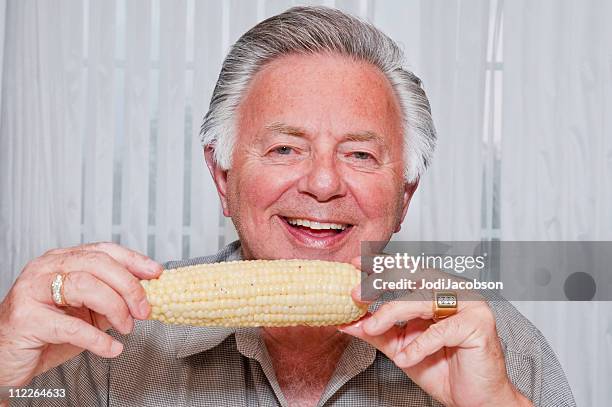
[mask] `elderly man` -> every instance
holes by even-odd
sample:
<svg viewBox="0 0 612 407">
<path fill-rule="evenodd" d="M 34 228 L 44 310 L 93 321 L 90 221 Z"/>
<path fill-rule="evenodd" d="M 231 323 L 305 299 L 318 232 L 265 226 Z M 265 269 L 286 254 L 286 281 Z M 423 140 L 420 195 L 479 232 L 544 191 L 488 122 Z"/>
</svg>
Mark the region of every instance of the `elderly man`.
<svg viewBox="0 0 612 407">
<path fill-rule="evenodd" d="M 362 320 L 344 327 L 237 328 L 201 328 L 165 325 L 145 320 L 151 310 L 138 279 L 157 278 L 162 267 L 144 256 L 114 244 L 100 243 L 50 251 L 26 266 L 0 307 L 0 385 L 57 390 L 43 398 L 12 398 L 18 404 L 92 406 L 288 405 L 293 406 L 338 405 L 482 406 L 575 405 L 571 393 L 556 357 L 538 331 L 506 302 L 462 301 L 456 314 L 434 324 L 431 305 L 420 301 L 390 301 Z M 202 130 L 205 158 L 217 187 L 225 216 L 231 217 L 241 238 L 215 255 L 165 264 L 167 268 L 183 265 L 245 259 L 321 259 L 355 263 L 362 241 L 387 241 L 399 229 L 419 179 L 432 154 L 435 135 L 428 102 L 417 77 L 402 68 L 402 54 L 394 42 L 370 25 L 328 8 L 294 8 L 257 25 L 238 40 L 226 58 Z M 49 286 L 63 272 L 63 307 L 56 306 Z"/>
</svg>

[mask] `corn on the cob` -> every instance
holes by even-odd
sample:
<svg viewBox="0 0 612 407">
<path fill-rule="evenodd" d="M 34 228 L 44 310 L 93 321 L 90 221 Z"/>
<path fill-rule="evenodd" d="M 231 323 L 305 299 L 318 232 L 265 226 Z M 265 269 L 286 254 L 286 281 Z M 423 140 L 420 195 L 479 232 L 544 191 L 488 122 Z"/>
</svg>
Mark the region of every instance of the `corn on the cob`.
<svg viewBox="0 0 612 407">
<path fill-rule="evenodd" d="M 152 307 L 150 319 L 157 320 L 167 323 L 201 326 L 266 326 L 271 327 L 305 325 L 310 326 L 336 325 L 352 322 L 365 314 L 367 308 L 354 302 L 349 292 L 360 282 L 360 271 L 350 264 L 315 260 L 254 260 L 206 264 L 165 270 L 157 280 L 141 281 Z"/>
</svg>

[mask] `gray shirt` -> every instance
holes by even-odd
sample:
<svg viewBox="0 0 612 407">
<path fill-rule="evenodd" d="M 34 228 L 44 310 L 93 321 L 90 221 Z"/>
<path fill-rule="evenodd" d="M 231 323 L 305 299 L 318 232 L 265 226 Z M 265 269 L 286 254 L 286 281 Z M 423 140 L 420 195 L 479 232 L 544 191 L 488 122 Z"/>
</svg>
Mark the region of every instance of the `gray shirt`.
<svg viewBox="0 0 612 407">
<path fill-rule="evenodd" d="M 35 378 L 29 388 L 65 388 L 66 398 L 12 399 L 12 405 L 61 406 L 287 406 L 287 402 L 278 384 L 269 355 L 258 328 L 202 328 L 186 326 L 170 326 L 151 321 L 137 322 L 133 333 L 124 336 L 111 330 L 111 334 L 124 343 L 124 351 L 118 358 L 104 359 L 85 351 L 66 363 Z M 353 338 L 343 354 L 334 373 L 319 402 L 320 406 L 441 406 L 421 389 L 383 354 L 360 339 Z M 538 406 L 576 406 L 563 371 L 554 353 L 540 332 L 507 301 L 500 299 L 489 303 L 496 316 L 498 334 L 504 351 L 508 375 L 515 386 Z M 166 263 L 165 268 L 240 259 L 240 242 L 233 242 L 215 255 Z"/>
</svg>

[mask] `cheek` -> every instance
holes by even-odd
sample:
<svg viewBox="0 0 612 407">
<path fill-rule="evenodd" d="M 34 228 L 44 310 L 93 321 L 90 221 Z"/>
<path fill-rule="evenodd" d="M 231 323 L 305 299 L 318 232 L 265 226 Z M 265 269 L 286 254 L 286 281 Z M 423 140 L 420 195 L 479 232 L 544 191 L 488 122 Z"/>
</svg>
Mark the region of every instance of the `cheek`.
<svg viewBox="0 0 612 407">
<path fill-rule="evenodd" d="M 234 192 L 236 198 L 235 202 L 243 207 L 237 212 L 245 212 L 247 208 L 263 210 L 275 203 L 287 189 L 296 182 L 296 175 L 297 171 L 289 171 L 284 167 L 264 166 L 258 163 L 250 161 L 245 161 L 235 173 L 231 188 Z M 230 209 L 233 207 L 230 202 Z"/>
<path fill-rule="evenodd" d="M 401 183 L 392 175 L 387 176 L 364 174 L 357 176 L 353 175 L 348 183 L 353 195 L 366 218 L 378 224 L 394 225 L 401 214 L 401 202 L 402 196 Z"/>
</svg>

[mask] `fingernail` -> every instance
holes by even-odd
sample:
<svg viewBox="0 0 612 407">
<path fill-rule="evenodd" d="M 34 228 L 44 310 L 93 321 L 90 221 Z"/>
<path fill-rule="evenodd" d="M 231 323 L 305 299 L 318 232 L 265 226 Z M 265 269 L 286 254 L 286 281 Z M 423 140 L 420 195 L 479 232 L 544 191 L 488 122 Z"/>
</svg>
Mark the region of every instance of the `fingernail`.
<svg viewBox="0 0 612 407">
<path fill-rule="evenodd" d="M 141 319 L 146 319 L 148 316 L 150 311 L 150 307 L 148 301 L 145 299 L 144 299 L 140 302 L 139 307 L 140 313 L 143 318 Z"/>
<path fill-rule="evenodd" d="M 160 265 L 156 262 L 150 259 L 148 259 L 147 262 L 147 267 L 151 274 L 157 274 L 160 268 Z"/>
<path fill-rule="evenodd" d="M 125 332 L 121 332 L 125 335 L 126 335 L 132 332 L 134 325 L 134 321 L 132 317 L 128 317 L 126 321 L 126 323 Z"/>
<path fill-rule="evenodd" d="M 359 319 L 358 321 L 349 323 L 350 324 L 345 324 L 337 326 L 337 329 L 343 332 L 347 332 L 354 331 L 359 328 L 362 323 Z"/>
<path fill-rule="evenodd" d="M 123 344 L 117 341 L 113 341 L 111 345 L 111 353 L 116 356 L 120 354 L 123 348 Z"/>
</svg>

